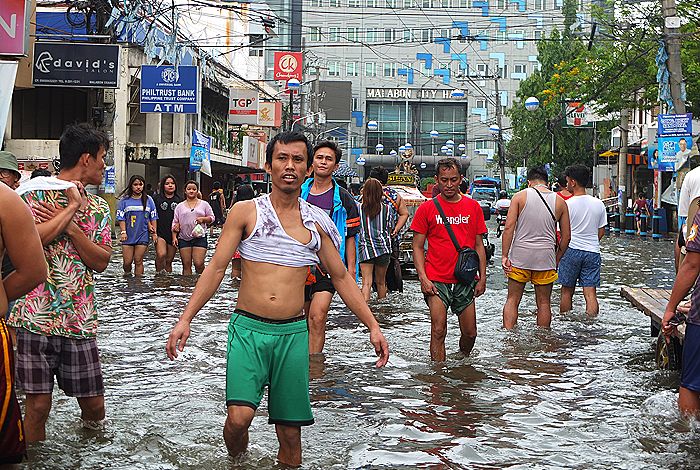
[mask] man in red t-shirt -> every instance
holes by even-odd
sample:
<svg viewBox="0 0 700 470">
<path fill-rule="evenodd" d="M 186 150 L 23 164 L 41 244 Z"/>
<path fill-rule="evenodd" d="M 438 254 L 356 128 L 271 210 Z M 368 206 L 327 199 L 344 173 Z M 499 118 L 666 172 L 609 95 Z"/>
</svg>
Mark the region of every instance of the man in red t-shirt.
<svg viewBox="0 0 700 470">
<path fill-rule="evenodd" d="M 462 352 L 468 356 L 474 345 L 477 332 L 474 298 L 484 294 L 486 283 L 486 255 L 481 235 L 487 233 L 483 212 L 479 204 L 470 198 L 462 195 L 459 190 L 461 179 L 461 166 L 458 160 L 449 157 L 439 160 L 436 166 L 436 181 L 440 192 L 437 198 L 461 247 L 469 247 L 476 250 L 479 256 L 479 278 L 469 285 L 460 284 L 454 276 L 454 269 L 458 258 L 458 254 L 433 200 L 426 201 L 417 210 L 411 225 L 413 232 L 413 254 L 414 262 L 421 284 L 421 288 L 430 311 L 431 319 L 431 339 L 430 346 L 431 360 L 444 361 L 446 356 L 444 343 L 446 335 L 448 307 L 458 316 L 461 335 L 459 345 Z M 427 239 L 429 250 L 427 258 L 424 247 Z"/>
</svg>

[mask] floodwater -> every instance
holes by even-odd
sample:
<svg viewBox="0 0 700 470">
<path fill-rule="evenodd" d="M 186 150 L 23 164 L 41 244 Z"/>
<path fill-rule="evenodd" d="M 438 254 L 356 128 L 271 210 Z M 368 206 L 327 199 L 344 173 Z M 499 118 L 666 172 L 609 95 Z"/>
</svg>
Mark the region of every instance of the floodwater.
<svg viewBox="0 0 700 470">
<path fill-rule="evenodd" d="M 508 332 L 501 329 L 501 309 L 506 293 L 501 266 L 490 266 L 487 293 L 477 301 L 479 335 L 472 357 L 465 358 L 457 352 L 458 326 L 453 316 L 448 327 L 448 361 L 432 365 L 428 355 L 429 317 L 416 280 L 406 280 L 406 292 L 371 304 L 393 351 L 387 368 L 377 371 L 365 331 L 339 300 L 333 303 L 329 321 L 325 361 L 312 362 L 311 398 L 317 424 L 303 429 L 304 468 L 323 469 L 368 468 L 661 468 L 697 467 L 700 463 L 696 424 L 683 420 L 676 411 L 678 373 L 655 369 L 648 320 L 619 296 L 621 286 L 672 286 L 672 242 L 615 238 L 603 241 L 603 283 L 600 316 L 587 319 L 579 294 L 575 312 L 554 317 L 551 332 L 535 329 L 532 290 L 526 292 L 517 331 Z M 226 327 L 237 292 L 228 275 L 214 299 L 196 316 L 186 351 L 174 363 L 166 359 L 164 348 L 166 337 L 184 307 L 195 281 L 181 276 L 154 276 L 152 252 L 147 262 L 147 275 L 140 280 L 121 274 L 121 257 L 117 249 L 107 272 L 97 277 L 101 314 L 99 338 L 105 383 L 108 424 L 103 431 L 90 431 L 80 428 L 78 404 L 56 389 L 46 442 L 31 447 L 29 468 L 208 469 L 274 467 L 277 444 L 273 426 L 268 425 L 264 400 L 252 425 L 249 452 L 237 463 L 228 459 L 222 437 L 224 419 Z"/>
</svg>

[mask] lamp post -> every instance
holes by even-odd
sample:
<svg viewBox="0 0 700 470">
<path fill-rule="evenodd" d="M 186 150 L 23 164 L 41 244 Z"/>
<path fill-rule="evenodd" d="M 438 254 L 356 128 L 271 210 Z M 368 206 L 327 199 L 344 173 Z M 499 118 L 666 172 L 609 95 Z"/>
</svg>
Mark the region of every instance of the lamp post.
<svg viewBox="0 0 700 470">
<path fill-rule="evenodd" d="M 382 153 L 384 149 L 384 148 L 383 144 L 379 143 L 375 146 L 375 149 L 377 155 L 378 155 Z"/>
<path fill-rule="evenodd" d="M 435 152 L 435 140 L 438 136 L 439 138 L 439 132 L 436 130 L 431 130 L 429 134 L 430 134 L 431 140 L 431 153 L 432 155 L 436 155 Z"/>
<path fill-rule="evenodd" d="M 289 106 L 289 131 L 293 131 L 292 130 L 294 124 L 293 107 L 293 102 L 294 92 L 300 90 L 301 84 L 299 80 L 294 78 L 290 78 L 286 85 L 290 95 Z"/>
</svg>

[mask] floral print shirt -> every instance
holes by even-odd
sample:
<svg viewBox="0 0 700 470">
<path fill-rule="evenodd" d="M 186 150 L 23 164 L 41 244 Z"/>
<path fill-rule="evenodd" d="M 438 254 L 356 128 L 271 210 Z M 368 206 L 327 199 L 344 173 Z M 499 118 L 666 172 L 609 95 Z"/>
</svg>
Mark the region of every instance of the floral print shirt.
<svg viewBox="0 0 700 470">
<path fill-rule="evenodd" d="M 78 252 L 68 236 L 62 234 L 44 248 L 45 257 L 48 264 L 48 279 L 16 302 L 11 312 L 8 324 L 14 327 L 20 327 L 45 336 L 61 336 L 73 338 L 95 338 L 97 329 L 98 315 L 94 299 L 95 283 L 93 272 L 82 261 Z M 111 219 L 109 206 L 105 200 L 98 196 L 87 194 L 88 202 L 85 210 L 77 212 L 74 220 L 89 239 L 100 245 L 111 246 Z M 38 190 L 25 193 L 22 198 L 31 206 L 41 201 L 60 207 L 67 207 L 67 198 L 63 191 L 48 191 Z"/>
</svg>

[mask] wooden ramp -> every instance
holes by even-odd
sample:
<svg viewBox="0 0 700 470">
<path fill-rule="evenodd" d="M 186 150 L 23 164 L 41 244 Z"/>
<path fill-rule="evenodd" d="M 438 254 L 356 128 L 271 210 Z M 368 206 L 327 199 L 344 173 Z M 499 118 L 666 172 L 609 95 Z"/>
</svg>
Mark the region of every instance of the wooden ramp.
<svg viewBox="0 0 700 470">
<path fill-rule="evenodd" d="M 671 290 L 667 289 L 647 288 L 639 288 L 623 287 L 621 290 L 621 296 L 627 300 L 635 307 L 643 312 L 646 316 L 650 317 L 652 325 L 652 335 L 655 335 L 654 330 L 658 333 L 665 310 L 671 294 Z M 681 325 L 678 329 L 678 336 L 682 343 L 684 337 L 685 325 Z"/>
</svg>

